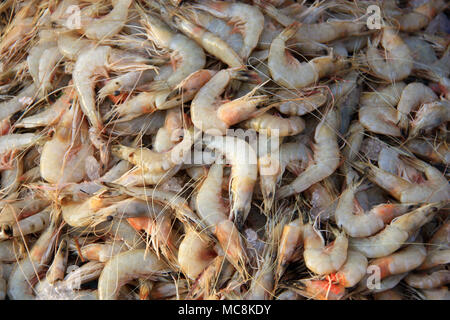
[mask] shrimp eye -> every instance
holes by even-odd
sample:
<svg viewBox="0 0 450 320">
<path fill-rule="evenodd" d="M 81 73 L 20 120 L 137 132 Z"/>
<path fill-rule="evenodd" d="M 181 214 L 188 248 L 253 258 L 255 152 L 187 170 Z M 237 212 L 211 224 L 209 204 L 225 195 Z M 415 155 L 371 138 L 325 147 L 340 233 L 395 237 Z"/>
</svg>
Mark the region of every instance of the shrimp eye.
<svg viewBox="0 0 450 320">
<path fill-rule="evenodd" d="M 116 96 L 117 96 L 121 93 L 119 92 L 121 91 L 118 90 L 114 91 L 113 95 Z"/>
<path fill-rule="evenodd" d="M 415 205 L 409 205 L 407 208 L 408 211 L 413 210 L 415 207 Z"/>
<path fill-rule="evenodd" d="M 113 216 L 110 215 L 106 217 L 106 221 L 108 221 L 109 222 L 113 220 Z"/>
<path fill-rule="evenodd" d="M 11 227 L 12 226 L 6 225 L 4 225 L 2 229 L 2 230 L 7 236 L 12 237 L 13 235 L 13 231 Z"/>
</svg>

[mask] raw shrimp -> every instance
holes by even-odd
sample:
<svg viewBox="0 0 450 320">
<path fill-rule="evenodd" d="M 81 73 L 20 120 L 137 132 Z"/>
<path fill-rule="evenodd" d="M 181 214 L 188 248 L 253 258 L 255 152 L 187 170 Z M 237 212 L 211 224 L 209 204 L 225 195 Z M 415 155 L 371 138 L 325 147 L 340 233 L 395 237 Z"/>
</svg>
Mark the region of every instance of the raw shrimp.
<svg viewBox="0 0 450 320">
<path fill-rule="evenodd" d="M 439 270 L 429 274 L 425 273 L 411 273 L 407 275 L 404 279 L 406 283 L 412 287 L 420 289 L 432 289 L 440 287 L 450 283 L 450 270 Z"/>
<path fill-rule="evenodd" d="M 450 120 L 450 101 L 436 101 L 432 103 L 427 103 L 422 106 L 418 111 L 414 120 L 410 123 L 411 129 L 410 133 L 410 137 L 414 137 L 422 133 L 427 133 L 439 126 L 444 125 Z"/>
<path fill-rule="evenodd" d="M 399 24 L 401 31 L 411 32 L 418 31 L 423 28 L 427 26 L 432 19 L 442 10 L 447 6 L 443 0 L 430 0 L 415 8 L 410 12 L 401 14 L 397 16 L 394 16 L 394 18 Z"/>
<path fill-rule="evenodd" d="M 339 300 L 343 298 L 346 292 L 346 290 L 343 286 L 338 284 L 334 284 L 327 280 L 302 279 L 302 280 L 296 281 L 295 285 L 292 289 L 297 293 L 310 299 L 319 300 Z"/>
<path fill-rule="evenodd" d="M 291 89 L 302 88 L 316 83 L 319 79 L 343 69 L 349 66 L 349 62 L 345 59 L 338 57 L 326 56 L 315 58 L 306 63 L 301 63 L 286 50 L 286 41 L 290 39 L 298 30 L 300 24 L 294 23 L 288 27 L 274 39 L 271 45 L 269 54 L 268 63 L 269 69 L 273 79 L 277 83 L 282 86 Z"/>
<path fill-rule="evenodd" d="M 355 184 L 350 186 L 341 194 L 335 213 L 336 224 L 344 230 L 349 236 L 361 238 L 367 237 L 372 235 L 383 229 L 385 225 L 395 218 L 409 211 L 414 208 L 414 206 L 405 204 L 382 204 L 373 208 L 367 213 L 361 212 L 363 210 L 358 204 L 357 209 L 360 213 L 358 215 L 353 214 L 356 199 L 355 195 L 359 184 Z"/>
<path fill-rule="evenodd" d="M 215 136 L 210 136 L 206 142 L 207 149 L 216 150 L 222 154 L 228 160 L 232 167 L 231 175 L 230 179 L 231 183 L 230 197 L 231 199 L 230 218 L 232 218 L 238 228 L 242 227 L 250 210 L 253 191 L 257 178 L 257 160 L 256 153 L 250 144 L 243 140 L 236 137 L 227 136 L 223 137 Z"/>
<path fill-rule="evenodd" d="M 303 255 L 306 266 L 315 273 L 321 275 L 329 274 L 335 272 L 340 269 L 347 259 L 347 254 L 348 240 L 344 233 L 336 233 L 336 238 L 332 244 L 325 246 L 324 239 L 311 224 L 306 224 L 303 231 L 304 251 Z"/>
<path fill-rule="evenodd" d="M 174 108 L 167 111 L 164 126 L 158 130 L 153 143 L 153 149 L 157 152 L 165 152 L 173 148 L 180 139 L 181 138 L 179 134 L 182 130 L 183 126 L 187 119 L 181 109 L 182 108 Z"/>
<path fill-rule="evenodd" d="M 41 212 L 21 220 L 11 225 L 5 224 L 1 225 L 0 235 L 0 239 L 4 240 L 12 237 L 21 237 L 32 233 L 36 233 L 41 231 L 45 229 L 48 225 L 50 220 L 50 210 L 45 210 Z"/>
<path fill-rule="evenodd" d="M 280 279 L 284 272 L 287 267 L 288 263 L 295 259 L 298 252 L 298 248 L 303 244 L 303 223 L 301 217 L 292 221 L 288 224 L 284 226 L 278 247 L 277 262 L 276 271 L 275 275 L 277 280 Z"/>
<path fill-rule="evenodd" d="M 242 123 L 243 128 L 252 129 L 257 132 L 261 132 L 269 136 L 275 135 L 280 137 L 297 135 L 303 131 L 305 127 L 305 121 L 300 117 L 296 116 L 292 116 L 285 118 L 276 115 L 269 112 L 257 116 L 247 120 Z"/>
<path fill-rule="evenodd" d="M 23 254 L 25 253 L 25 249 L 23 245 L 20 241 L 12 239 L 11 240 L 1 241 L 0 244 L 0 262 L 15 262 L 21 259 Z"/>
<path fill-rule="evenodd" d="M 80 251 L 82 256 L 90 261 L 94 261 L 105 262 L 107 261 L 117 254 L 121 252 L 126 250 L 128 248 L 124 244 L 119 241 L 114 241 L 116 242 L 103 244 L 97 243 L 89 244 L 82 247 Z"/>
<path fill-rule="evenodd" d="M 264 16 L 257 7 L 238 2 L 232 3 L 217 1 L 203 1 L 203 0 L 194 5 L 194 7 L 205 11 L 221 19 L 228 19 L 231 24 L 234 24 L 235 30 L 243 36 L 243 42 L 239 54 L 245 61 L 249 56 L 258 43 L 261 34 L 264 26 Z"/>
<path fill-rule="evenodd" d="M 416 241 L 420 242 L 411 244 L 400 250 L 390 255 L 375 259 L 371 261 L 368 268 L 372 268 L 377 267 L 380 271 L 379 275 L 381 279 L 394 275 L 405 273 L 415 269 L 422 264 L 426 256 L 426 250 L 421 242 L 421 236 Z"/>
<path fill-rule="evenodd" d="M 425 103 L 429 103 L 437 100 L 438 99 L 437 95 L 433 91 L 433 90 L 421 83 L 415 82 L 409 84 L 403 89 L 402 94 L 397 106 L 397 118 L 398 126 L 405 131 L 408 127 L 409 121 L 408 117 L 410 113 Z"/>
<path fill-rule="evenodd" d="M 425 158 L 430 161 L 436 163 L 441 163 L 446 165 L 450 165 L 450 151 L 448 145 L 445 141 L 440 142 L 424 138 L 418 138 L 412 139 L 407 141 L 406 145 L 406 149 L 421 157 Z"/>
<path fill-rule="evenodd" d="M 254 90 L 242 97 L 229 102 L 223 102 L 219 97 L 224 91 L 229 82 L 233 79 L 248 81 L 255 78 L 255 74 L 239 68 L 232 68 L 220 71 L 211 78 L 197 93 L 191 104 L 191 113 L 192 121 L 195 127 L 209 134 L 216 135 L 224 135 L 229 127 L 248 118 L 256 112 L 258 105 L 266 100 L 266 96 L 254 96 Z"/>
<path fill-rule="evenodd" d="M 306 170 L 299 175 L 291 184 L 281 187 L 277 193 L 277 198 L 280 199 L 299 193 L 307 189 L 312 185 L 322 180 L 332 174 L 337 168 L 339 166 L 340 156 L 335 130 L 337 130 L 338 122 L 336 111 L 331 109 L 323 118 L 316 128 L 314 138 L 316 143 L 313 148 L 314 152 L 314 161 L 308 166 Z"/>
<path fill-rule="evenodd" d="M 36 97 L 37 92 L 38 88 L 34 83 L 26 85 L 14 98 L 7 101 L 0 103 L 0 120 L 6 119 L 18 111 L 22 110 L 31 105 Z"/>
<path fill-rule="evenodd" d="M 142 250 L 132 250 L 120 253 L 109 260 L 105 265 L 98 282 L 98 295 L 100 300 L 112 300 L 116 299 L 120 288 L 129 281 L 136 278 L 145 277 L 152 277 L 164 274 L 169 271 L 165 263 L 157 258 L 152 252 L 146 252 Z"/>
<path fill-rule="evenodd" d="M 363 238 L 351 238 L 349 242 L 350 249 L 359 251 L 369 258 L 376 258 L 383 257 L 392 253 L 399 249 L 410 236 L 419 228 L 430 220 L 444 203 L 432 203 L 430 204 L 424 205 L 417 209 L 398 217 L 394 220 L 381 231 L 374 236 Z"/>
<path fill-rule="evenodd" d="M 190 228 L 188 228 L 181 243 L 180 243 L 178 255 L 178 262 L 183 273 L 184 273 L 191 279 L 196 279 L 213 260 L 217 254 L 214 252 L 212 241 L 206 235 L 200 234 Z"/>
<path fill-rule="evenodd" d="M 379 41 L 379 39 L 375 40 L 375 44 L 369 43 L 369 47 L 367 50 L 366 56 L 367 62 L 372 72 L 378 77 L 392 83 L 404 79 L 410 75 L 413 67 L 413 59 L 409 47 L 404 42 L 394 29 L 385 26 L 382 31 L 381 39 L 381 43 L 386 52 L 386 61 L 379 53 L 376 45 Z"/>
<path fill-rule="evenodd" d="M 352 250 L 348 250 L 347 254 L 347 258 L 345 262 L 339 270 L 334 274 L 330 276 L 332 279 L 336 279 L 338 283 L 346 288 L 352 287 L 356 285 L 366 275 L 366 271 L 368 264 L 367 258 L 362 254 L 356 251 Z"/>
</svg>

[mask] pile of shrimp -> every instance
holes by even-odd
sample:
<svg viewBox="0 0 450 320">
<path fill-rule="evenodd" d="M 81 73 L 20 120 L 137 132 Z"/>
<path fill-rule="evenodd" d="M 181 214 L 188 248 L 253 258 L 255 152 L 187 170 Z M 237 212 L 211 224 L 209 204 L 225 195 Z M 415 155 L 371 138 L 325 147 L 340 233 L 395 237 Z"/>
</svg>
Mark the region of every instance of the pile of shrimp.
<svg viewBox="0 0 450 320">
<path fill-rule="evenodd" d="M 442 0 L 382 1 L 312 0 L 195 1 L 129 0 L 5 0 L 0 5 L 0 299 L 155 300 L 159 299 L 234 300 L 343 300 L 450 299 L 450 205 L 448 125 L 450 118 L 450 39 L 449 2 Z"/>
</svg>

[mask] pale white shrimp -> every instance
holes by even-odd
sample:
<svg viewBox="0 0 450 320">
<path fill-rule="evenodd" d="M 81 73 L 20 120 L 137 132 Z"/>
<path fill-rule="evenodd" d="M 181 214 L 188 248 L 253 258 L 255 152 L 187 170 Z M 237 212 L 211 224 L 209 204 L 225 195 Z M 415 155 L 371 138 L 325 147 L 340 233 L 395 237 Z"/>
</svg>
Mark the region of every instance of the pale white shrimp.
<svg viewBox="0 0 450 320">
<path fill-rule="evenodd" d="M 132 3 L 132 0 L 112 0 L 113 9 L 106 15 L 100 18 L 87 22 L 85 26 L 81 27 L 84 33 L 88 38 L 95 40 L 101 40 L 107 37 L 111 37 L 118 33 L 122 29 L 125 24 L 127 20 L 129 8 Z"/>
<path fill-rule="evenodd" d="M 19 133 L 15 134 L 11 134 L 0 136 L 0 154 L 4 154 L 11 151 L 18 150 L 23 150 L 35 144 L 43 138 L 40 135 L 35 133 Z"/>
<path fill-rule="evenodd" d="M 224 135 L 229 127 L 248 118 L 257 111 L 256 107 L 267 99 L 266 96 L 255 96 L 253 91 L 242 97 L 229 102 L 224 103 L 219 97 L 224 91 L 226 87 L 232 79 L 237 79 L 247 81 L 255 77 L 254 73 L 238 68 L 233 68 L 220 71 L 211 78 L 197 93 L 191 104 L 191 113 L 192 121 L 195 127 L 209 134 L 216 135 Z"/>
<path fill-rule="evenodd" d="M 25 249 L 22 243 L 19 241 L 12 239 L 11 240 L 7 240 L 3 241 L 0 242 L 0 262 L 15 262 L 21 259 L 24 253 L 25 253 Z"/>
<path fill-rule="evenodd" d="M 126 250 L 127 248 L 123 242 L 117 241 L 112 242 L 114 243 L 95 243 L 86 245 L 80 248 L 80 252 L 82 256 L 90 261 L 94 261 L 105 262 L 107 261 L 117 254 Z"/>
<path fill-rule="evenodd" d="M 422 264 L 426 256 L 426 249 L 422 243 L 413 243 L 400 250 L 399 250 L 392 254 L 379 258 L 375 259 L 371 261 L 368 268 L 376 268 L 380 271 L 379 275 L 381 279 L 394 275 L 405 273 L 415 269 Z M 421 241 L 421 237 L 415 240 L 419 242 Z"/>
<path fill-rule="evenodd" d="M 427 86 L 421 83 L 415 82 L 409 84 L 403 89 L 402 94 L 397 106 L 397 117 L 396 117 L 399 127 L 404 130 L 408 129 L 409 120 L 408 118 L 409 114 L 423 104 L 432 102 L 438 99 L 437 95 Z"/>
<path fill-rule="evenodd" d="M 420 134 L 424 133 L 428 133 L 435 128 L 439 126 L 444 125 L 450 120 L 450 102 L 446 100 L 441 101 L 436 101 L 431 103 L 427 103 L 423 105 L 418 111 L 414 120 L 410 124 L 411 128 L 409 136 L 414 137 Z"/>
<path fill-rule="evenodd" d="M 411 273 L 407 275 L 404 279 L 406 283 L 412 287 L 422 289 L 432 289 L 440 287 L 446 285 L 450 282 L 450 270 L 440 270 L 430 273 Z"/>
<path fill-rule="evenodd" d="M 220 1 L 201 1 L 193 6 L 194 7 L 208 12 L 218 18 L 224 19 L 228 19 L 230 23 L 234 24 L 236 28 L 243 38 L 243 43 L 238 54 L 245 60 L 248 58 L 253 50 L 257 45 L 264 26 L 264 16 L 257 7 L 238 2 L 232 3 Z"/>
<path fill-rule="evenodd" d="M 302 132 L 305 128 L 305 121 L 300 117 L 296 116 L 292 116 L 285 118 L 276 115 L 269 112 L 257 116 L 247 120 L 242 123 L 243 128 L 252 129 L 258 132 L 261 132 L 269 136 L 273 135 L 282 137 L 287 136 L 291 136 L 296 135 Z"/>
<path fill-rule="evenodd" d="M 155 78 L 156 74 L 155 70 L 143 70 L 141 71 L 131 71 L 120 75 L 112 79 L 107 81 L 105 85 L 99 90 L 99 99 L 102 100 L 109 95 L 118 96 L 122 92 L 130 92 L 139 87 L 142 86 L 151 81 Z"/>
<path fill-rule="evenodd" d="M 321 275 L 329 274 L 335 272 L 341 268 L 347 259 L 347 254 L 348 240 L 344 233 L 336 233 L 336 238 L 332 244 L 325 246 L 324 239 L 311 224 L 305 224 L 303 231 L 304 252 L 303 255 L 306 266 L 315 273 Z"/>
<path fill-rule="evenodd" d="M 100 300 L 112 300 L 116 299 L 120 288 L 129 281 L 136 278 L 158 276 L 168 272 L 169 270 L 166 264 L 160 260 L 151 252 L 142 249 L 140 250 L 132 250 L 120 253 L 109 260 L 105 265 L 98 282 L 98 295 Z"/>
<path fill-rule="evenodd" d="M 12 272 L 8 280 L 7 294 L 10 299 L 15 300 L 28 300 L 36 298 L 32 292 L 32 287 L 30 283 L 31 278 L 44 268 L 52 256 L 52 251 L 57 234 L 56 229 L 56 225 L 53 221 L 41 235 L 27 256 L 18 263 Z"/>
<path fill-rule="evenodd" d="M 250 210 L 253 191 L 257 178 L 257 158 L 256 153 L 252 146 L 244 140 L 235 137 L 227 136 L 223 137 L 217 136 L 211 136 L 207 138 L 206 144 L 207 148 L 220 152 L 228 160 L 232 167 L 231 174 L 231 187 L 230 194 L 231 202 L 230 215 L 239 229 L 244 223 Z"/>
<path fill-rule="evenodd" d="M 63 285 L 68 288 L 79 289 L 79 286 L 88 282 L 98 279 L 105 265 L 106 264 L 96 261 L 90 261 L 75 269 L 67 274 L 62 282 Z"/>
<path fill-rule="evenodd" d="M 386 60 L 378 53 L 377 45 L 369 43 L 366 55 L 367 62 L 372 72 L 378 77 L 392 83 L 404 79 L 410 75 L 413 67 L 413 58 L 410 50 L 406 43 L 402 39 L 400 35 L 393 29 L 385 26 L 382 31 L 381 39 L 381 43 L 386 52 Z M 375 41 L 376 44 L 380 41 L 379 40 Z"/>
<path fill-rule="evenodd" d="M 235 267 L 240 272 L 244 275 L 245 266 L 247 258 L 242 239 L 233 222 L 227 220 L 227 215 L 228 209 L 222 198 L 223 170 L 223 165 L 219 164 L 213 164 L 210 168 L 207 176 L 200 187 L 197 194 L 195 204 L 197 213 L 204 223 L 217 237 L 221 246 L 224 251 L 227 258 Z"/>
<path fill-rule="evenodd" d="M 0 237 L 1 240 L 8 239 L 11 237 L 21 237 L 32 233 L 36 233 L 41 231 L 45 229 L 48 225 L 50 221 L 50 210 L 45 210 L 41 212 L 21 220 L 11 225 L 5 224 L 1 224 Z"/>
<path fill-rule="evenodd" d="M 404 203 L 427 203 L 443 201 L 448 201 L 450 198 L 450 186 L 446 178 L 439 170 L 428 164 L 420 160 L 402 156 L 401 159 L 404 163 L 424 173 L 427 180 L 422 180 L 411 182 L 396 175 L 383 170 L 371 164 L 361 164 L 368 179 L 391 194 L 395 198 Z"/>
<path fill-rule="evenodd" d="M 190 228 L 187 228 L 183 239 L 180 244 L 178 254 L 178 261 L 181 271 L 191 279 L 194 280 L 211 264 L 216 255 L 216 254 L 213 248 L 213 241 L 203 234 L 201 234 Z"/>
<path fill-rule="evenodd" d="M 418 31 L 423 28 L 426 27 L 433 18 L 435 16 L 442 10 L 447 6 L 443 0 L 431 0 L 425 2 L 413 9 L 413 11 L 406 13 L 402 13 L 393 17 L 399 24 L 401 31 L 411 32 Z"/>
<path fill-rule="evenodd" d="M 310 159 L 312 159 L 312 152 L 306 145 L 300 142 L 283 143 L 279 149 L 279 150 L 269 153 L 258 158 L 258 166 L 260 177 L 260 186 L 263 194 L 265 205 L 270 209 L 272 206 L 278 183 L 280 182 L 286 168 L 291 161 L 300 161 L 303 167 L 306 168 Z"/>
<path fill-rule="evenodd" d="M 336 111 L 331 109 L 323 118 L 316 128 L 314 137 L 315 141 L 314 150 L 314 160 L 291 184 L 281 187 L 277 192 L 277 198 L 280 199 L 285 198 L 291 195 L 299 193 L 307 189 L 312 185 L 331 175 L 336 170 L 339 165 L 340 159 L 340 154 L 335 131 L 338 126 L 338 121 Z"/>
<path fill-rule="evenodd" d="M 59 52 L 66 58 L 73 61 L 76 61 L 80 53 L 85 50 L 94 46 L 94 42 L 90 40 L 85 39 L 81 37 L 73 31 L 65 31 L 59 33 L 57 39 L 57 44 Z"/>
<path fill-rule="evenodd" d="M 444 204 L 442 203 L 432 203 L 424 206 L 398 217 L 394 220 L 381 231 L 374 236 L 363 238 L 351 238 L 349 242 L 349 247 L 362 253 L 367 257 L 374 258 L 383 257 L 392 253 L 399 249 L 410 236 L 419 228 L 427 222 Z"/>
<path fill-rule="evenodd" d="M 165 152 L 169 150 L 175 146 L 177 142 L 180 142 L 180 134 L 184 124 L 187 119 L 181 109 L 182 108 L 174 108 L 167 111 L 164 126 L 159 129 L 155 137 L 153 144 L 153 149 L 157 152 Z"/>
<path fill-rule="evenodd" d="M 155 77 L 155 81 L 151 84 L 151 88 L 156 91 L 165 90 L 172 90 L 182 81 L 188 76 L 194 72 L 204 68 L 206 59 L 204 51 L 194 41 L 179 33 L 175 33 L 164 23 L 154 15 L 147 14 L 142 18 L 142 23 L 146 29 L 149 39 L 156 43 L 157 46 L 171 50 L 171 59 L 177 63 L 175 69 L 168 77 L 166 72 L 161 71 L 159 75 Z"/>
<path fill-rule="evenodd" d="M 301 217 L 292 221 L 284 226 L 280 239 L 278 247 L 276 272 L 275 275 L 277 280 L 280 279 L 288 265 L 292 261 L 296 258 L 296 252 L 298 256 L 299 249 L 303 244 L 303 223 Z"/>
<path fill-rule="evenodd" d="M 334 274 L 330 276 L 332 279 L 336 279 L 338 283 L 346 288 L 352 287 L 356 285 L 366 274 L 366 270 L 368 265 L 368 261 L 366 257 L 362 254 L 356 251 L 352 250 L 348 250 L 347 254 L 347 258 L 345 262 L 339 270 Z"/>
<path fill-rule="evenodd" d="M 441 163 L 446 165 L 450 165 L 450 152 L 448 144 L 444 141 L 441 142 L 423 138 L 417 138 L 415 139 L 408 140 L 405 146 L 408 150 L 421 157 L 425 158 L 433 163 Z"/>
<path fill-rule="evenodd" d="M 383 229 L 385 225 L 395 218 L 409 211 L 415 207 L 413 205 L 399 204 L 382 204 L 372 208 L 368 213 L 360 212 L 364 210 L 358 205 L 360 213 L 356 215 L 353 213 L 354 209 L 356 197 L 355 196 L 358 185 L 354 184 L 348 187 L 341 195 L 335 212 L 335 216 L 336 224 L 344 230 L 349 236 L 361 238 L 370 236 Z"/>
<path fill-rule="evenodd" d="M 315 58 L 308 62 L 301 63 L 286 50 L 286 43 L 298 30 L 300 24 L 294 23 L 288 27 L 274 39 L 271 45 L 268 60 L 268 64 L 271 75 L 275 82 L 284 87 L 291 89 L 299 89 L 316 83 L 319 79 L 350 66 L 348 60 L 332 56 L 333 55 Z"/>
<path fill-rule="evenodd" d="M 12 161 L 12 168 L 5 170 L 1 171 L 1 193 L 5 194 L 9 194 L 15 192 L 20 187 L 21 177 L 23 173 L 23 162 L 21 158 L 17 158 Z"/>
</svg>

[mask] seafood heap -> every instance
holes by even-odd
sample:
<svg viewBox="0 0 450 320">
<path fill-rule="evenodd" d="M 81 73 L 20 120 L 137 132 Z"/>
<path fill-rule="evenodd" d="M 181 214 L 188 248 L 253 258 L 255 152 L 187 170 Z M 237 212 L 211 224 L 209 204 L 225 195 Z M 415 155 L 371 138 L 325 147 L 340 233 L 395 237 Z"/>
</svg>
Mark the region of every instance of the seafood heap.
<svg viewBox="0 0 450 320">
<path fill-rule="evenodd" d="M 387 1 L 312 1 L 266 0 L 243 1 L 7 0 L 0 3 L 0 148 L 1 188 L 0 211 L 0 299 L 367 299 L 450 299 L 450 238 L 448 166 L 450 162 L 447 127 L 450 116 L 450 67 L 448 2 L 441 0 Z"/>
</svg>

